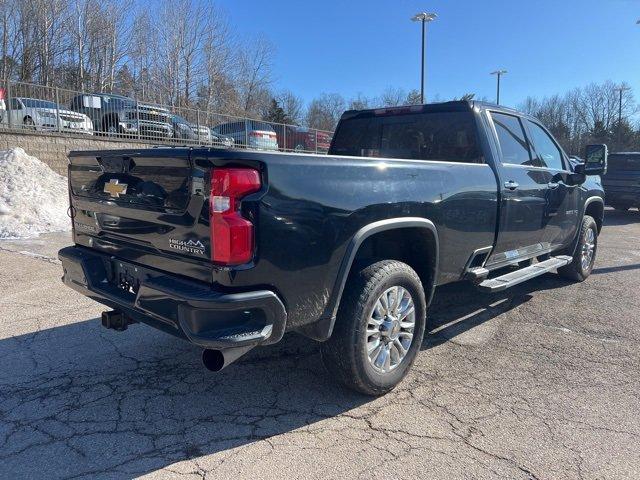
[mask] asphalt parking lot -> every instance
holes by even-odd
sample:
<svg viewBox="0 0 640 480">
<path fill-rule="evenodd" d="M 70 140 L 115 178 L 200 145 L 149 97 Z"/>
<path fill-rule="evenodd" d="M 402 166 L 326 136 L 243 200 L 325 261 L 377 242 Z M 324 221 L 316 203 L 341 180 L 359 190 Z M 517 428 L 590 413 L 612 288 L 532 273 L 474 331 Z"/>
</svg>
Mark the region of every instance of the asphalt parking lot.
<svg viewBox="0 0 640 480">
<path fill-rule="evenodd" d="M 0 478 L 389 478 L 638 478 L 640 474 L 640 212 L 622 214 L 608 209 L 594 272 L 586 282 L 572 285 L 553 273 L 491 297 L 461 283 L 440 288 L 429 313 L 429 330 L 413 371 L 397 390 L 379 399 L 366 398 L 336 386 L 326 374 L 314 344 L 292 335 L 279 345 L 252 352 L 243 361 L 215 375 L 200 366 L 200 351 L 184 342 L 139 324 L 122 333 L 103 330 L 97 317 L 103 308 L 60 284 L 61 270 L 55 259 L 55 250 L 68 241 L 66 235 L 52 235 L 28 242 L 0 242 Z"/>
</svg>

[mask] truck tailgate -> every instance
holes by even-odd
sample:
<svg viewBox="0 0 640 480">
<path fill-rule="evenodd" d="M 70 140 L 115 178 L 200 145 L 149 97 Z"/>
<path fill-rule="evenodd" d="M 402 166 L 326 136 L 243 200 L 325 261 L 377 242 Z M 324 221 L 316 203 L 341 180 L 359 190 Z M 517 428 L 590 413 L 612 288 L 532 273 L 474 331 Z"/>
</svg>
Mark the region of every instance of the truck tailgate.
<svg viewBox="0 0 640 480">
<path fill-rule="evenodd" d="M 205 281 L 211 282 L 210 241 L 207 205 L 204 189 L 206 170 L 193 166 L 190 149 L 151 149 L 85 152 L 72 152 L 69 156 L 69 182 L 75 242 L 110 254 L 116 257 Z"/>
</svg>

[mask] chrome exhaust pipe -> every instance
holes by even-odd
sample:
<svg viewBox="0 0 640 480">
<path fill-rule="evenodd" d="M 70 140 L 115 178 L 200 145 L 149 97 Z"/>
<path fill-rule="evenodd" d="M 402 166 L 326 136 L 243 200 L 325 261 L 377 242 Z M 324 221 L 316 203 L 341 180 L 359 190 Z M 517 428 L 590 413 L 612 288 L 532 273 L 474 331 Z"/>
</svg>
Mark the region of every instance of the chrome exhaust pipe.
<svg viewBox="0 0 640 480">
<path fill-rule="evenodd" d="M 253 348 L 254 348 L 254 344 L 249 346 L 235 347 L 222 350 L 208 349 L 203 350 L 202 355 L 202 360 L 204 367 L 213 372 L 217 372 L 225 368 Z"/>
</svg>

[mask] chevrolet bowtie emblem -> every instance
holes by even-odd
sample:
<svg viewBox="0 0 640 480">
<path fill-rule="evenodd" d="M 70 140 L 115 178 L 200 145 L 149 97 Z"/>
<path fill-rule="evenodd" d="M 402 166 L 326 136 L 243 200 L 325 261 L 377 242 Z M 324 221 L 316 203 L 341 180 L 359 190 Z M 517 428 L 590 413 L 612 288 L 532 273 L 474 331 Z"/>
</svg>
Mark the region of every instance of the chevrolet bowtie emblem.
<svg viewBox="0 0 640 480">
<path fill-rule="evenodd" d="M 120 184 L 118 179 L 110 179 L 109 183 L 105 183 L 103 191 L 108 194 L 112 197 L 117 198 L 122 194 L 126 194 L 127 188 L 127 184 Z"/>
</svg>

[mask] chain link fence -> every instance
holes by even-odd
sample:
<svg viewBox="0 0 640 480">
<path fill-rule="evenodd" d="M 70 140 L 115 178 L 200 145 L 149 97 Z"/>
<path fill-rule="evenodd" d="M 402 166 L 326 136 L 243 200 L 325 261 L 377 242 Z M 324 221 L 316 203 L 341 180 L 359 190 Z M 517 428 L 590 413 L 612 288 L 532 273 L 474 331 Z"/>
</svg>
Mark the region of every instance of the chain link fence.
<svg viewBox="0 0 640 480">
<path fill-rule="evenodd" d="M 207 146 L 321 154 L 328 151 L 333 132 L 222 114 L 197 109 L 162 105 L 109 93 L 89 93 L 20 82 L 8 82 L 0 91 L 0 130 L 67 135 L 84 135 L 125 140 L 134 140 L 152 144 Z"/>
</svg>

